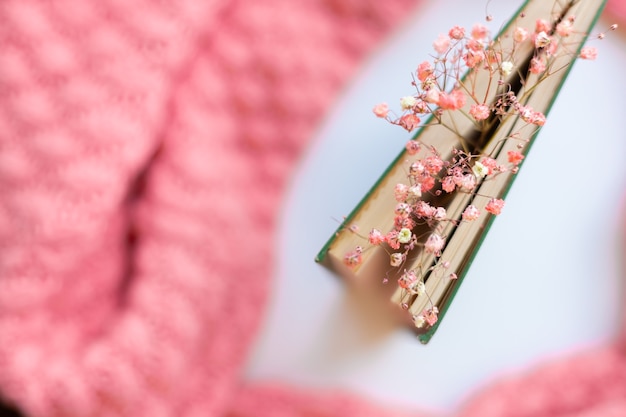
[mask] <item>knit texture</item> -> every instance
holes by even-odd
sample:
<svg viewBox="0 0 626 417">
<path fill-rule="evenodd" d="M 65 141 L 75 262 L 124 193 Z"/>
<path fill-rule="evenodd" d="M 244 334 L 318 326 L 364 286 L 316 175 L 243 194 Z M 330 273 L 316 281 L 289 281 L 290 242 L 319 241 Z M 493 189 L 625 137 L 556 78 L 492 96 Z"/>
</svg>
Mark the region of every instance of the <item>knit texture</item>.
<svg viewBox="0 0 626 417">
<path fill-rule="evenodd" d="M 279 386 L 245 386 L 238 376 L 264 311 L 272 260 L 272 238 L 282 191 L 299 154 L 318 123 L 362 58 L 412 9 L 415 0 L 365 0 L 159 1 L 3 0 L 0 11 L 0 393 L 30 417 L 149 416 L 407 416 L 340 393 L 312 393 Z M 460 412 L 462 416 L 624 416 L 626 411 L 626 359 L 620 347 L 610 347 L 525 375 L 485 391 Z"/>
<path fill-rule="evenodd" d="M 412 0 L 393 0 L 388 2 L 319 0 L 211 1 L 4 1 L 0 6 L 0 79 L 2 91 L 0 114 L 0 350 L 0 387 L 4 396 L 32 416 L 220 416 L 238 396 L 235 383 L 264 309 L 270 271 L 275 217 L 284 183 L 314 127 L 367 50 L 406 14 Z"/>
</svg>

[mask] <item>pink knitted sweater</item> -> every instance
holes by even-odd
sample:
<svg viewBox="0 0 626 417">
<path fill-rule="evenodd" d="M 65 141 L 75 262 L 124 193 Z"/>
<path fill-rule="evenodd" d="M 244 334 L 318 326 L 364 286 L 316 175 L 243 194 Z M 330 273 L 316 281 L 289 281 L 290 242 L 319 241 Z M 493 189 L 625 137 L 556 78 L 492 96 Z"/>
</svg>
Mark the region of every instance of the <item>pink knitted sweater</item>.
<svg viewBox="0 0 626 417">
<path fill-rule="evenodd" d="M 248 386 L 238 377 L 264 309 L 271 263 L 275 216 L 286 179 L 315 126 L 365 54 L 414 6 L 415 0 L 365 0 L 161 1 L 3 0 L 0 11 L 0 394 L 27 415 L 46 417 L 132 416 L 395 416 L 414 415 L 380 408 L 346 394 L 302 392 L 282 386 Z M 458 412 L 460 416 L 626 416 L 626 354 L 618 344 L 560 363 L 491 388 Z"/>
</svg>

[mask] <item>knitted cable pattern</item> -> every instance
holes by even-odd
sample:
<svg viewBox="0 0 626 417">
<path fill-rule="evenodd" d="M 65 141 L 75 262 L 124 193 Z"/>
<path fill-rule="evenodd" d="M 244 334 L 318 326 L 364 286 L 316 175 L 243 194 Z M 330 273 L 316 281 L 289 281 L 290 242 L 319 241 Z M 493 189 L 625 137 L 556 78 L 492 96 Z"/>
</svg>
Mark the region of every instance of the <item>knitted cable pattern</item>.
<svg viewBox="0 0 626 417">
<path fill-rule="evenodd" d="M 362 56 L 406 12 L 411 0 L 393 0 L 389 2 L 327 0 L 295 2 L 289 0 L 243 1 L 119 1 L 85 2 L 74 0 L 49 2 L 8 0 L 0 5 L 0 80 L 2 91 L 0 122 L 0 387 L 4 396 L 33 416 L 203 416 L 223 414 L 237 395 L 235 382 L 263 310 L 269 273 L 274 218 L 284 182 L 308 136 Z"/>
</svg>

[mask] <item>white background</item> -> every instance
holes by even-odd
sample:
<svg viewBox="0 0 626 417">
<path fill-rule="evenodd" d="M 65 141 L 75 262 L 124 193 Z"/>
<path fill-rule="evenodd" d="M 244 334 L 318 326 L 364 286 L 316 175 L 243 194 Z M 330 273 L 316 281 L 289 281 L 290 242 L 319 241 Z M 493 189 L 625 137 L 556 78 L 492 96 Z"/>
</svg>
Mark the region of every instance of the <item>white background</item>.
<svg viewBox="0 0 626 417">
<path fill-rule="evenodd" d="M 494 224 L 439 330 L 427 346 L 423 346 L 408 332 L 399 328 L 384 332 L 368 327 L 369 320 L 348 302 L 342 282 L 312 260 L 338 225 L 335 219 L 348 214 L 409 138 L 409 134 L 374 117 L 370 109 L 381 100 L 398 110 L 398 98 L 411 93 L 410 74 L 431 52 L 432 41 L 454 24 L 470 26 L 485 19 L 484 0 L 426 0 L 405 25 L 363 67 L 322 125 L 294 176 L 282 210 L 273 291 L 269 310 L 247 373 L 250 379 L 276 380 L 308 387 L 342 388 L 387 403 L 441 411 L 452 411 L 467 397 L 499 376 L 522 371 L 556 356 L 567 355 L 614 338 L 620 325 L 623 271 L 626 176 L 626 89 L 621 79 L 626 63 L 625 37 L 616 33 L 593 45 L 600 49 L 597 62 L 578 61 L 507 198 L 507 205 Z M 495 18 L 488 26 L 495 33 L 517 8 L 518 2 L 492 1 L 487 9 Z M 613 22 L 600 21 L 597 32 Z"/>
</svg>

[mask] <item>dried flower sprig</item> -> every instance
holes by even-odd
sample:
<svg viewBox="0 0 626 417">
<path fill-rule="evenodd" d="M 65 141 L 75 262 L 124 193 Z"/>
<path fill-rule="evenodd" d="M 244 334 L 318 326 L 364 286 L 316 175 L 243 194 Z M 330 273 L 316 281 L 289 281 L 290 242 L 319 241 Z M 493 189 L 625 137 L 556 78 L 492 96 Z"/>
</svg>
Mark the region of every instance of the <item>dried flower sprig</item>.
<svg viewBox="0 0 626 417">
<path fill-rule="evenodd" d="M 565 69 L 560 58 L 594 60 L 597 56 L 597 48 L 586 45 L 577 52 L 579 42 L 570 40 L 585 35 L 574 31 L 575 16 L 571 15 L 554 22 L 538 18 L 532 32 L 521 25 L 512 28 L 512 47 L 507 48 L 490 36 L 490 31 L 484 24 L 476 24 L 469 30 L 455 25 L 445 34 L 439 35 L 433 43 L 434 53 L 431 58 L 420 63 L 412 76 L 413 93 L 400 98 L 400 115 L 394 114 L 386 103 L 376 104 L 373 109 L 374 115 L 409 132 L 438 125 L 458 137 L 461 147 L 453 150 L 450 158 L 444 158 L 435 146 L 424 147 L 418 136 L 406 143 L 406 181 L 395 184 L 393 195 L 396 202 L 393 215 L 393 227 L 389 230 L 371 229 L 363 239 L 364 243 L 345 254 L 344 263 L 350 267 L 357 267 L 362 261 L 363 252 L 373 247 L 382 247 L 389 256 L 389 270 L 382 282 L 388 282 L 390 272 L 396 273 L 399 288 L 408 295 L 424 295 L 430 299 L 424 277 L 439 274 L 449 280 L 457 280 L 457 271 L 448 271 L 450 262 L 441 258 L 450 230 L 463 222 L 474 222 L 482 216 L 501 214 L 506 202 L 499 196 L 487 196 L 487 203 L 478 208 L 471 198 L 459 217 L 449 217 L 444 203 L 439 205 L 437 198 L 456 193 L 477 196 L 480 185 L 504 173 L 516 173 L 525 157 L 523 152 L 531 136 L 546 123 L 546 116 L 525 103 L 533 89 L 556 73 Z M 508 118 L 522 119 L 523 123 L 517 130 L 509 133 L 507 139 L 518 141 L 517 150 L 506 151 L 506 163 L 498 162 L 493 155 L 485 152 L 488 137 Z M 438 321 L 439 307 L 432 300 L 429 306 L 412 317 L 417 328 L 431 327 Z M 469 139 L 454 125 L 452 117 L 445 117 L 446 113 L 460 114 L 471 122 L 477 135 Z M 516 51 L 520 48 L 532 48 L 532 56 L 527 62 L 516 62 Z M 481 77 L 488 80 L 486 90 L 477 89 Z M 520 89 L 521 85 L 528 86 L 533 78 L 532 88 Z M 602 40 L 606 34 L 600 33 L 594 39 Z M 414 262 L 407 268 L 407 260 L 412 257 Z M 611 25 L 608 30 L 616 30 L 618 25 Z M 403 302 L 401 306 L 406 309 L 409 305 Z M 355 226 L 353 233 L 360 234 Z"/>
</svg>

